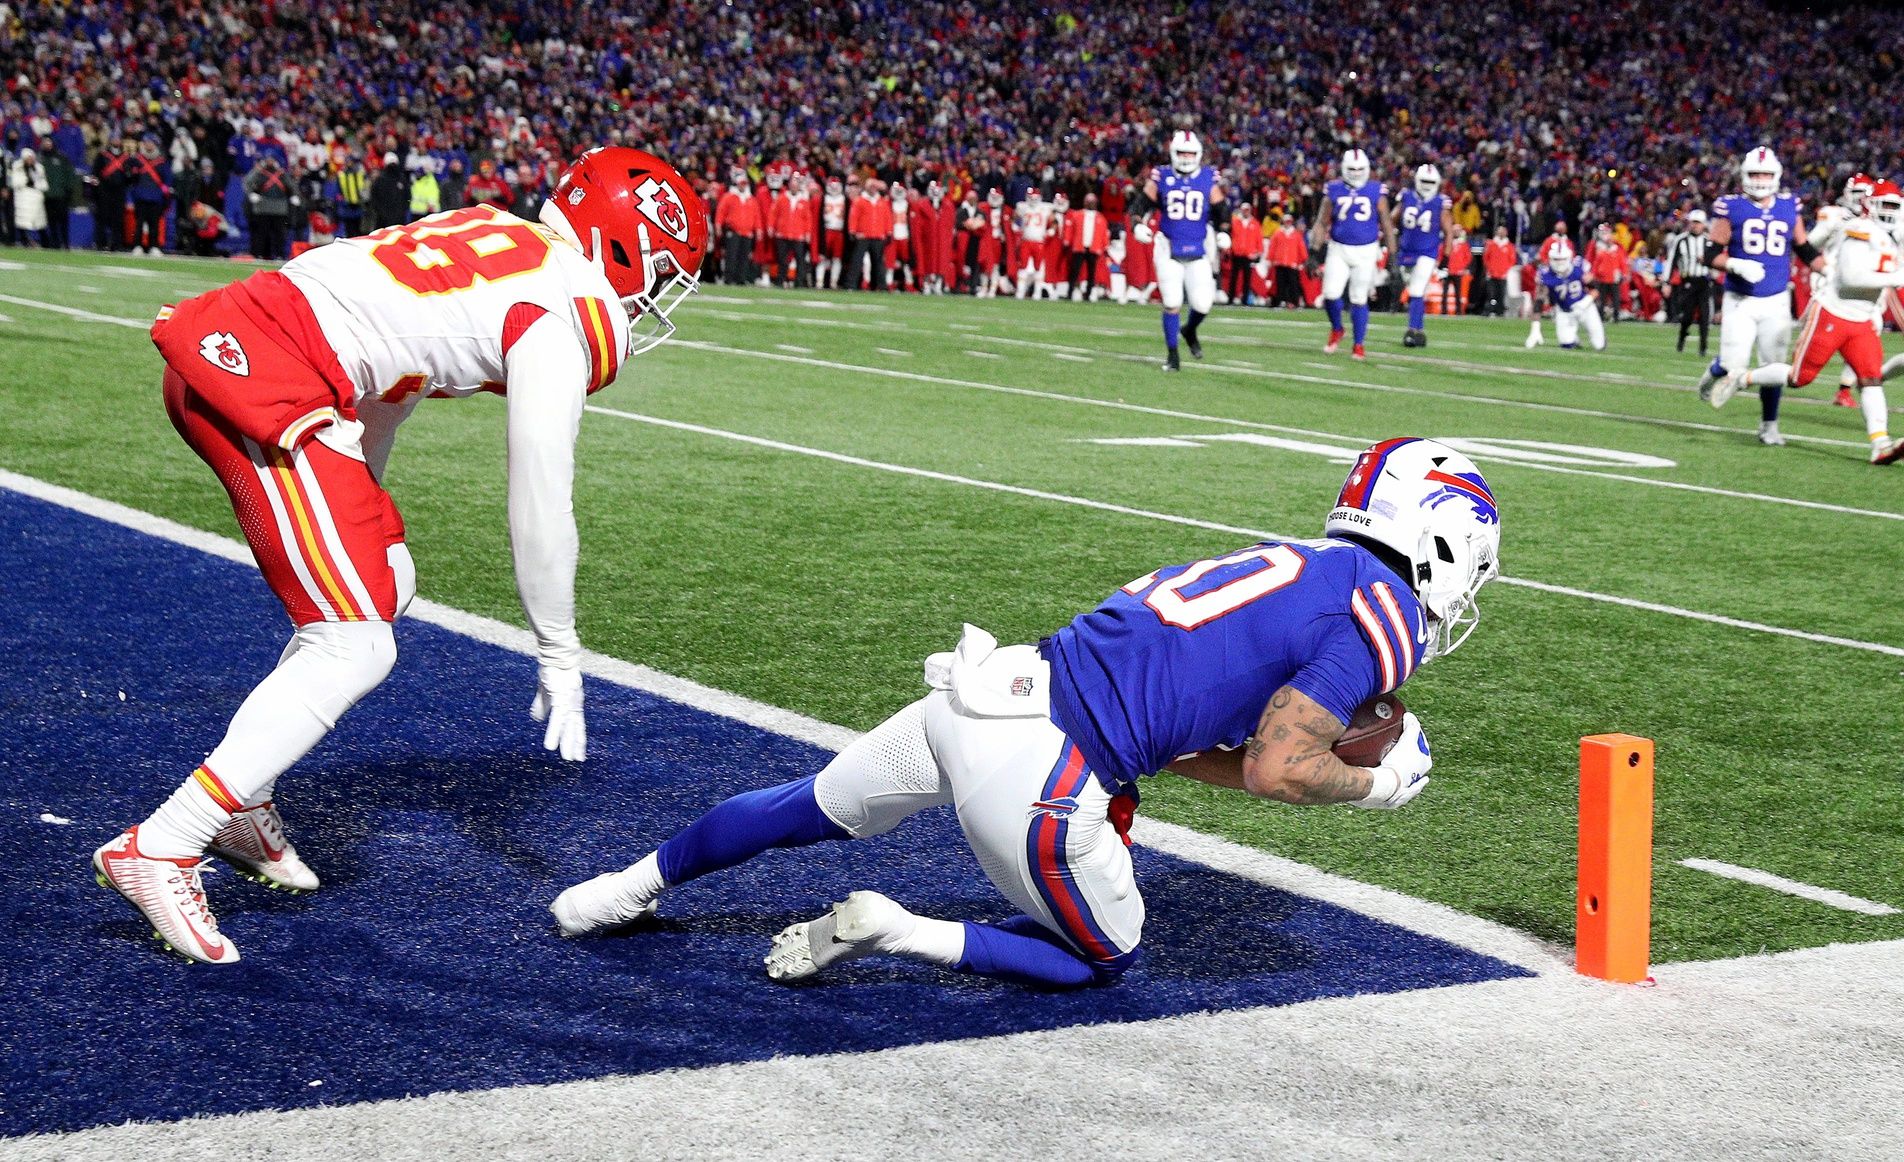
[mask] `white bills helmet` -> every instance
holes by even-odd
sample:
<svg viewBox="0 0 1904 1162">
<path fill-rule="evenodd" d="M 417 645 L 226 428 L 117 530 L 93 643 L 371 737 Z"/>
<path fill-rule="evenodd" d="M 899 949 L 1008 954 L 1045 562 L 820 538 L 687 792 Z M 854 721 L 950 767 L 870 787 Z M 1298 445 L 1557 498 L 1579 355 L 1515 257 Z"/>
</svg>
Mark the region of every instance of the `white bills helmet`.
<svg viewBox="0 0 1904 1162">
<path fill-rule="evenodd" d="M 1359 148 L 1351 148 L 1342 155 L 1341 164 L 1341 175 L 1343 180 L 1353 187 L 1358 187 L 1367 182 L 1372 171 L 1367 154 Z"/>
<path fill-rule="evenodd" d="M 1565 241 L 1558 241 L 1550 248 L 1547 261 L 1550 268 L 1554 273 L 1564 275 L 1572 270 L 1576 256 L 1575 252 L 1571 244 Z"/>
<path fill-rule="evenodd" d="M 1499 574 L 1500 520 L 1491 491 L 1475 464 L 1466 456 L 1437 441 L 1406 436 L 1378 442 L 1359 456 L 1325 522 L 1324 535 L 1358 541 L 1381 549 L 1409 571 L 1404 575 L 1431 618 L 1423 661 L 1449 653 L 1464 642 L 1480 619 L 1475 595 L 1484 584 Z"/>
<path fill-rule="evenodd" d="M 1172 136 L 1169 151 L 1172 169 L 1181 174 L 1193 174 L 1202 168 L 1203 148 L 1198 136 L 1187 130 L 1179 130 Z"/>
<path fill-rule="evenodd" d="M 1431 164 L 1423 164 L 1416 170 L 1414 182 L 1417 194 L 1423 198 L 1428 198 L 1437 193 L 1442 181 L 1438 168 Z"/>
<path fill-rule="evenodd" d="M 1740 166 L 1742 191 L 1749 198 L 1760 200 L 1772 197 L 1777 194 L 1782 176 L 1782 165 L 1769 147 L 1761 145 L 1750 151 L 1742 160 Z"/>
</svg>

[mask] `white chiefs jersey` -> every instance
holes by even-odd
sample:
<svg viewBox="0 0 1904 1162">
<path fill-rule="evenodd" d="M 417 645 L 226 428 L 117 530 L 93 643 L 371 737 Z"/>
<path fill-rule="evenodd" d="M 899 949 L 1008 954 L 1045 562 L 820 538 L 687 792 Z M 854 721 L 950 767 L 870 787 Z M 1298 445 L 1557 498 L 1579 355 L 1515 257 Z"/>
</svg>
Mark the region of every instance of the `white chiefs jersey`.
<svg viewBox="0 0 1904 1162">
<path fill-rule="evenodd" d="M 1898 285 L 1900 277 L 1900 249 L 1888 229 L 1873 219 L 1863 216 L 1842 221 L 1831 235 L 1827 264 L 1814 291 L 1823 309 L 1838 317 L 1853 322 L 1867 322 L 1878 319 L 1886 289 Z"/>
<path fill-rule="evenodd" d="M 412 223 L 315 248 L 286 264 L 281 271 L 302 293 L 355 389 L 354 405 L 376 411 L 378 402 L 407 410 L 423 397 L 456 397 L 505 389 L 507 348 L 545 314 L 570 329 L 588 357 L 591 392 L 613 380 L 629 347 L 629 320 L 605 274 L 552 230 L 487 205 L 434 214 Z"/>
<path fill-rule="evenodd" d="M 843 231 L 846 225 L 846 200 L 843 194 L 827 193 L 822 198 L 822 220 L 824 229 L 831 231 Z"/>
<path fill-rule="evenodd" d="M 1034 244 L 1044 242 L 1051 227 L 1051 213 L 1047 206 L 1041 203 L 1035 206 L 1021 206 L 1020 211 L 1022 222 L 1020 230 L 1022 242 Z"/>
</svg>

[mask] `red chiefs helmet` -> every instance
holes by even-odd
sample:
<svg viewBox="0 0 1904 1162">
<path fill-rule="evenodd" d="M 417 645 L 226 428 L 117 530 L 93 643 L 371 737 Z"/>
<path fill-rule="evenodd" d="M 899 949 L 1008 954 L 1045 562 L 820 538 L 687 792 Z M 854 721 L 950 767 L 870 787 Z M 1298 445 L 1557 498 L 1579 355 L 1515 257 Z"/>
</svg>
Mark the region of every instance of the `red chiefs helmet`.
<svg viewBox="0 0 1904 1162">
<path fill-rule="evenodd" d="M 1865 198 L 1870 194 L 1876 180 L 1869 175 L 1861 171 L 1852 175 L 1846 182 L 1840 203 L 1854 212 L 1863 212 Z"/>
<path fill-rule="evenodd" d="M 697 287 L 699 271 L 708 246 L 709 221 L 704 202 L 672 166 L 647 152 L 625 147 L 600 147 L 584 154 L 563 173 L 539 215 L 543 223 L 565 236 L 603 271 L 631 319 L 629 356 L 641 353 L 664 341 L 675 329 L 668 316 Z"/>
<path fill-rule="evenodd" d="M 1870 191 L 1865 198 L 1865 211 L 1880 224 L 1893 229 L 1904 215 L 1904 192 L 1893 180 L 1879 179 L 1874 182 Z"/>
</svg>

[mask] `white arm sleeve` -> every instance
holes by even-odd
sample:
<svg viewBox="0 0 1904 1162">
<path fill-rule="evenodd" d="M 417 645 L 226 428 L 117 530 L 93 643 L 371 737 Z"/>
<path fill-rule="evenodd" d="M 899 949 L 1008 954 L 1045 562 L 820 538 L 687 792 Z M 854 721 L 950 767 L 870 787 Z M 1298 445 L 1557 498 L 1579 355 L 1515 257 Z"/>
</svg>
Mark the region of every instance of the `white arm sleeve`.
<svg viewBox="0 0 1904 1162">
<path fill-rule="evenodd" d="M 1878 268 L 1882 253 L 1855 235 L 1848 235 L 1836 251 L 1836 277 L 1840 286 L 1848 290 L 1860 290 L 1865 291 L 1904 286 L 1904 267 L 1893 262 L 1890 270 L 1880 272 Z"/>
<path fill-rule="evenodd" d="M 575 444 L 590 374 L 589 360 L 574 329 L 562 318 L 545 314 L 518 339 L 507 356 L 508 519 L 519 594 L 543 664 L 569 670 L 579 666 L 581 646 L 575 627 L 574 587 L 579 544 L 572 506 Z"/>
</svg>

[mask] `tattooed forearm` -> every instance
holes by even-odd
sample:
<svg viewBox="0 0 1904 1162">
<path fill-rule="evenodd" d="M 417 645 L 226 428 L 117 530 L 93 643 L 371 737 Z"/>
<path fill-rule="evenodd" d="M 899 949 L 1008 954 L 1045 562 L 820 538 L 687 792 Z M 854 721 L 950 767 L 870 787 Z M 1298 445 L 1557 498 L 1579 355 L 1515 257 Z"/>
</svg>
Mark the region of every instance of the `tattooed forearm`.
<svg viewBox="0 0 1904 1162">
<path fill-rule="evenodd" d="M 1274 693 L 1259 719 L 1256 730 L 1245 745 L 1245 787 L 1256 795 L 1299 805 L 1336 803 L 1365 798 L 1369 792 L 1372 777 L 1364 770 L 1342 764 L 1330 748 L 1343 732 L 1343 724 L 1310 698 L 1285 685 Z"/>
</svg>

